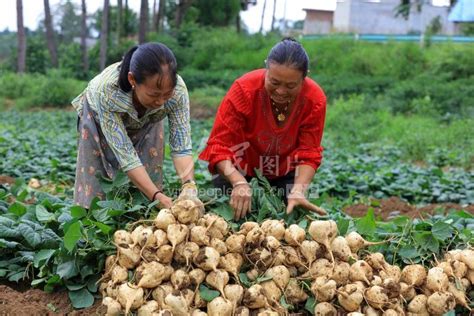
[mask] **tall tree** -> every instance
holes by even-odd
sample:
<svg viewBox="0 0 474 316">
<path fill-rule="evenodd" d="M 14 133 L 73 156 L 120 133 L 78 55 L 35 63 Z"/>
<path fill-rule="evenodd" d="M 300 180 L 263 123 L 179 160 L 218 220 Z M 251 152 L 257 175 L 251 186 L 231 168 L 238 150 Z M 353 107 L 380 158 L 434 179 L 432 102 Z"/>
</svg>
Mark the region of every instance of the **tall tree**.
<svg viewBox="0 0 474 316">
<path fill-rule="evenodd" d="M 117 43 L 120 43 L 121 35 L 122 37 L 123 21 L 122 22 L 123 15 L 123 11 L 122 0 L 117 0 L 117 39 Z"/>
<path fill-rule="evenodd" d="M 80 47 L 81 45 L 82 58 L 82 62 L 84 74 L 87 74 L 89 69 L 89 63 L 87 50 L 87 46 L 86 42 L 88 33 L 87 24 L 87 13 L 86 2 L 87 1 L 83 0 L 81 2 L 81 42 Z"/>
<path fill-rule="evenodd" d="M 77 8 L 75 4 L 71 0 L 67 0 L 67 1 L 59 4 L 57 10 L 53 13 L 54 17 L 59 16 L 60 36 L 60 43 L 72 43 L 75 38 L 80 36 L 81 26 L 81 16 L 77 14 Z"/>
<path fill-rule="evenodd" d="M 157 0 L 155 0 L 153 1 L 152 14 L 152 30 L 156 32 L 158 32 L 158 15 L 159 7 L 158 9 L 159 3 L 157 3 Z"/>
<path fill-rule="evenodd" d="M 271 29 L 272 33 L 274 31 L 275 17 L 276 8 L 277 0 L 274 0 L 273 7 L 272 20 L 271 25 Z"/>
<path fill-rule="evenodd" d="M 45 20 L 46 36 L 47 44 L 51 59 L 51 62 L 53 67 L 57 67 L 58 63 L 57 48 L 55 39 L 53 26 L 53 22 L 50 9 L 49 0 L 44 0 Z"/>
<path fill-rule="evenodd" d="M 105 70 L 107 55 L 108 33 L 108 20 L 110 8 L 109 7 L 109 0 L 104 0 L 104 4 L 101 24 L 100 43 L 100 47 L 99 60 L 100 68 L 101 72 L 104 68 Z"/>
<path fill-rule="evenodd" d="M 175 12 L 175 26 L 178 30 L 179 29 L 184 19 L 186 12 L 192 4 L 193 0 L 178 0 Z"/>
<path fill-rule="evenodd" d="M 262 33 L 264 24 L 264 20 L 266 5 L 266 0 L 264 0 L 262 13 L 261 18 L 261 24 L 259 32 Z"/>
<path fill-rule="evenodd" d="M 145 42 L 148 28 L 148 16 L 149 18 L 148 11 L 148 0 L 141 0 L 140 15 L 139 29 L 139 33 L 138 40 L 140 44 Z"/>
<path fill-rule="evenodd" d="M 166 1 L 164 0 L 159 0 L 159 6 L 157 20 L 157 32 L 159 32 L 163 30 L 164 26 L 164 20 L 166 8 Z"/>
<path fill-rule="evenodd" d="M 16 0 L 17 12 L 17 35 L 18 45 L 17 68 L 17 73 L 24 73 L 26 69 L 26 35 L 23 20 L 23 7 L 22 0 Z"/>
</svg>

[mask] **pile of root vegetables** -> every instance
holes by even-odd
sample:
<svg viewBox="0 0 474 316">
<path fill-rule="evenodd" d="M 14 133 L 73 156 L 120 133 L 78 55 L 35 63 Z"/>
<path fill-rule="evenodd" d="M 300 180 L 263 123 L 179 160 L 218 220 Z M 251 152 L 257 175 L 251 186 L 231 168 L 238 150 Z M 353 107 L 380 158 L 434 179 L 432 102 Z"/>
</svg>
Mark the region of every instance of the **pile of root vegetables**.
<svg viewBox="0 0 474 316">
<path fill-rule="evenodd" d="M 284 315 L 289 312 L 285 307 L 292 305 L 298 311 L 302 311 L 306 301 L 313 296 L 315 300 L 314 314 L 319 315 L 336 315 L 341 312 L 351 315 L 441 315 L 461 305 L 469 310 L 466 292 L 474 282 L 474 253 L 472 249 L 454 250 L 447 253 L 443 261 L 430 269 L 418 264 L 409 265 L 402 268 L 389 264 L 381 253 L 372 253 L 362 256 L 359 252 L 362 248 L 375 244 L 365 241 L 358 233 L 353 232 L 344 237 L 338 235 L 337 225 L 333 220 L 311 222 L 306 230 L 297 225 L 286 226 L 281 220 L 266 220 L 262 223 L 248 222 L 242 224 L 239 231 L 233 233 L 224 219 L 214 214 L 203 214 L 203 205 L 190 199 L 176 202 L 171 209 L 161 209 L 151 226 L 139 225 L 129 232 L 124 230 L 115 231 L 114 239 L 118 254 L 107 257 L 105 270 L 100 287 L 108 315 L 128 315 L 131 311 L 140 316 L 151 315 L 219 315 Z M 217 291 L 219 295 L 206 301 L 199 290 L 202 285 Z M 254 282 L 244 285 L 239 278 L 239 273 L 246 273 L 246 279 Z"/>
</svg>

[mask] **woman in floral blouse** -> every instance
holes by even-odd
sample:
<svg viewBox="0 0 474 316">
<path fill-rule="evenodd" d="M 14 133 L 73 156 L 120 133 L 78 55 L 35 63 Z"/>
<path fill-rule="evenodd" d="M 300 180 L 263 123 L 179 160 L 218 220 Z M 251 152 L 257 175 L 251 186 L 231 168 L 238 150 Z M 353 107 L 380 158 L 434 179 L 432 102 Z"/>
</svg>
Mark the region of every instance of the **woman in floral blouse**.
<svg viewBox="0 0 474 316">
<path fill-rule="evenodd" d="M 79 114 L 78 126 L 79 136 L 74 201 L 84 207 L 88 207 L 94 197 L 104 198 L 104 193 L 99 184 L 98 175 L 113 179 L 119 169 L 124 171 L 141 192 L 151 200 L 158 200 L 163 207 L 171 207 L 171 198 L 162 193 L 162 179 L 164 143 L 163 134 L 163 119 L 168 116 L 169 124 L 169 140 L 173 162 L 177 173 L 188 192 L 195 192 L 190 123 L 189 98 L 185 83 L 177 73 L 177 63 L 172 51 L 162 43 L 146 43 L 132 48 L 127 52 L 122 61 L 111 65 L 89 82 L 87 88 L 71 102 Z"/>
</svg>

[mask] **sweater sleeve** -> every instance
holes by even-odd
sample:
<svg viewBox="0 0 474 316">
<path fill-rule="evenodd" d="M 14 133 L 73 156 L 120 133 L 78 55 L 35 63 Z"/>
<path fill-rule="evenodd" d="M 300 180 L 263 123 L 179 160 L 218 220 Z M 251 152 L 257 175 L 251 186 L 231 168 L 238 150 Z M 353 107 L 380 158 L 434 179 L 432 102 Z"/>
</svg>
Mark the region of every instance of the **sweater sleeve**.
<svg viewBox="0 0 474 316">
<path fill-rule="evenodd" d="M 249 147 L 248 142 L 244 141 L 243 129 L 245 124 L 245 115 L 249 112 L 250 104 L 249 98 L 238 82 L 234 82 L 230 89 L 219 106 L 214 124 L 205 149 L 198 158 L 209 162 L 209 171 L 214 174 L 216 173 L 216 164 L 221 161 L 226 160 L 231 160 L 235 165 L 239 161 L 244 153 L 245 149 Z"/>
<path fill-rule="evenodd" d="M 321 144 L 323 133 L 326 110 L 326 98 L 323 93 L 318 99 L 313 101 L 311 106 L 309 115 L 306 115 L 302 122 L 299 130 L 296 150 L 294 152 L 293 160 L 297 166 L 300 165 L 308 165 L 317 170 L 321 164 L 323 148 Z"/>
</svg>

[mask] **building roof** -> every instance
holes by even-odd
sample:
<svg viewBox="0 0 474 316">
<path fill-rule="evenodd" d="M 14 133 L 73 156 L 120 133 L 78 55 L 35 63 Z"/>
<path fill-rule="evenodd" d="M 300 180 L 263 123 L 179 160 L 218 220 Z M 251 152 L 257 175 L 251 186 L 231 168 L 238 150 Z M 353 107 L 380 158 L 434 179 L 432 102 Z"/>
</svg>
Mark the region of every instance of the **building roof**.
<svg viewBox="0 0 474 316">
<path fill-rule="evenodd" d="M 458 0 L 457 2 L 449 14 L 448 19 L 453 22 L 474 22 L 474 0 Z"/>
</svg>

